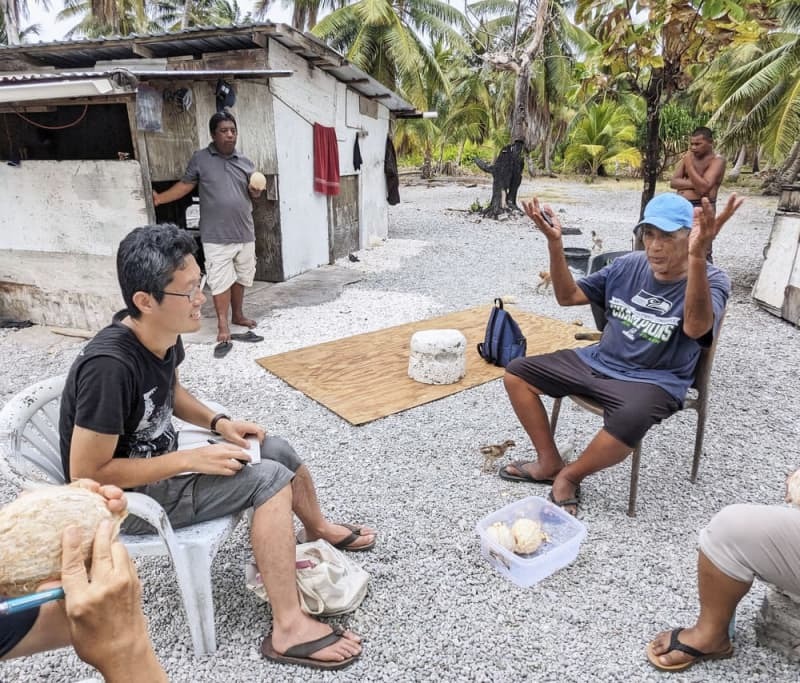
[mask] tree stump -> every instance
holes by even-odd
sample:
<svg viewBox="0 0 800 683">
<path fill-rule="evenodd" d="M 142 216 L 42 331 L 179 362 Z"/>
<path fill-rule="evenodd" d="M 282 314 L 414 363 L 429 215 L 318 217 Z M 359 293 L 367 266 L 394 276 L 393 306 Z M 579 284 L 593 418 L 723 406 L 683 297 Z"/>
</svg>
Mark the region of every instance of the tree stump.
<svg viewBox="0 0 800 683">
<path fill-rule="evenodd" d="M 800 597 L 790 595 L 773 586 L 769 586 L 756 620 L 755 628 L 758 644 L 771 648 L 784 654 L 793 660 L 800 661 Z"/>
<path fill-rule="evenodd" d="M 484 211 L 482 215 L 496 219 L 504 212 L 522 211 L 517 205 L 517 192 L 521 183 L 524 164 L 523 158 L 524 146 L 522 141 L 518 140 L 502 149 L 495 160 L 491 165 L 479 159 L 475 159 L 476 166 L 493 175 L 492 197 L 490 203 Z M 503 198 L 505 194 L 505 202 Z"/>
</svg>

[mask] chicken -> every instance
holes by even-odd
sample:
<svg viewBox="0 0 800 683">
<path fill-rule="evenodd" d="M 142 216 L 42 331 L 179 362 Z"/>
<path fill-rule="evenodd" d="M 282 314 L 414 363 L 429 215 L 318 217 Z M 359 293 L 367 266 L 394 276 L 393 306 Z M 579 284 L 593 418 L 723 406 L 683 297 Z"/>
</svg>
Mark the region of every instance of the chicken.
<svg viewBox="0 0 800 683">
<path fill-rule="evenodd" d="M 548 271 L 541 271 L 539 274 L 540 280 L 536 287 L 534 291 L 538 293 L 544 288 L 545 293 L 552 283 L 551 276 Z"/>
<path fill-rule="evenodd" d="M 515 447 L 515 442 L 512 440 L 506 440 L 500 444 L 481 446 L 480 451 L 484 458 L 483 467 L 483 471 L 492 471 L 494 468 L 494 462 L 505 455 L 507 449 Z"/>
</svg>

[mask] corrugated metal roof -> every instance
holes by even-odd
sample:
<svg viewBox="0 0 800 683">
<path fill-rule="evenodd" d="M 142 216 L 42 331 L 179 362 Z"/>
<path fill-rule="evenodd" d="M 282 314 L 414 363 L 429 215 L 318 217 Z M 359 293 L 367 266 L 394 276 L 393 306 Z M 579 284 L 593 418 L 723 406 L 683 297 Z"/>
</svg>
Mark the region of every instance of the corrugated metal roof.
<svg viewBox="0 0 800 683">
<path fill-rule="evenodd" d="M 105 38 L 28 44 L 15 46 L 0 46 L 0 71 L 22 71 L 45 67 L 81 71 L 93 67 L 97 61 L 163 58 L 247 49 L 256 49 L 264 46 L 266 39 L 275 40 L 315 66 L 325 71 L 366 97 L 379 100 L 393 113 L 406 115 L 417 112 L 412 105 L 363 71 L 352 65 L 340 54 L 314 37 L 300 32 L 288 25 L 265 23 L 219 27 L 194 27 L 182 31 L 145 35 L 116 36 Z"/>
<path fill-rule="evenodd" d="M 195 71 L 138 69 L 134 68 L 119 68 L 77 72 L 64 71 L 36 73 L 16 73 L 3 75 L 0 71 L 0 85 L 11 83 L 32 82 L 53 82 L 67 80 L 77 80 L 109 77 L 123 73 L 127 73 L 140 79 L 168 79 L 172 80 L 189 79 L 193 80 L 216 79 L 226 76 L 234 78 L 264 78 L 289 77 L 294 73 L 289 70 L 249 69 L 242 69 L 222 70 L 218 69 Z"/>
</svg>

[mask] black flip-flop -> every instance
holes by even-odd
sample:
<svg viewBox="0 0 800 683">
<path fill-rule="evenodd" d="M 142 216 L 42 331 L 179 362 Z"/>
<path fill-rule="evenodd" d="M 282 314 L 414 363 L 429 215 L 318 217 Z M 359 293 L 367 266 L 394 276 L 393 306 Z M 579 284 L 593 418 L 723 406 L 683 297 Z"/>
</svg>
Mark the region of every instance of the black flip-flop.
<svg viewBox="0 0 800 683">
<path fill-rule="evenodd" d="M 224 341 L 218 343 L 214 348 L 213 354 L 215 358 L 222 358 L 226 356 L 234 346 L 230 341 Z"/>
<path fill-rule="evenodd" d="M 553 479 L 537 479 L 528 474 L 522 466 L 533 463 L 533 461 L 519 460 L 510 463 L 499 470 L 499 477 L 505 480 L 531 483 L 553 485 Z M 521 474 L 514 474 L 508 471 L 508 467 L 513 467 Z"/>
<path fill-rule="evenodd" d="M 377 534 L 371 543 L 361 546 L 355 546 L 351 545 L 362 536 L 361 529 L 359 526 L 341 522 L 337 522 L 334 524 L 345 527 L 351 531 L 349 535 L 340 541 L 332 545 L 337 549 L 352 552 L 358 552 L 370 550 L 375 546 L 377 539 Z M 306 542 L 305 537 L 305 532 L 301 531 L 296 538 L 298 544 Z"/>
<path fill-rule="evenodd" d="M 547 497 L 549 501 L 560 508 L 575 507 L 575 512 L 574 517 L 578 517 L 578 511 L 580 507 L 580 486 L 578 486 L 575 493 L 574 497 L 560 500 L 556 500 L 552 494 L 552 490 L 549 492 Z"/>
<path fill-rule="evenodd" d="M 677 628 L 671 631 L 669 649 L 660 655 L 656 655 L 652 650 L 653 641 L 649 643 L 647 649 L 647 657 L 651 664 L 658 669 L 664 671 L 682 671 L 701 661 L 719 659 L 725 659 L 731 657 L 734 651 L 733 646 L 729 644 L 728 649 L 715 653 L 705 653 L 693 647 L 679 641 L 678 636 L 683 629 Z M 672 665 L 664 665 L 657 658 L 672 651 L 680 651 L 694 658 L 686 662 Z"/>
<path fill-rule="evenodd" d="M 247 332 L 241 333 L 234 333 L 230 335 L 231 339 L 236 341 L 245 342 L 260 342 L 264 340 L 264 337 L 256 334 L 249 330 Z"/>
<path fill-rule="evenodd" d="M 273 661 L 281 663 L 299 665 L 317 669 L 332 670 L 341 669 L 351 664 L 359 658 L 360 654 L 338 661 L 325 661 L 312 658 L 311 655 L 341 640 L 344 636 L 345 630 L 340 626 L 334 626 L 332 633 L 315 640 L 289 647 L 283 654 L 277 653 L 272 644 L 271 633 L 263 639 L 261 646 L 261 652 L 264 657 Z"/>
</svg>

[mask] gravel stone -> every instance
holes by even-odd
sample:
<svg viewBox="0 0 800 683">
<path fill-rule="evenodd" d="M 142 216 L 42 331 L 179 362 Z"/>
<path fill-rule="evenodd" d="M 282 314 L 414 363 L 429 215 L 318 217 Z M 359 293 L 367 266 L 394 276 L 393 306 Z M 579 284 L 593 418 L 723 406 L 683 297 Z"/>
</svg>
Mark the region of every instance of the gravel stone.
<svg viewBox="0 0 800 683">
<path fill-rule="evenodd" d="M 270 624 L 269 608 L 245 588 L 243 566 L 251 555 L 244 523 L 221 550 L 213 567 L 218 650 L 213 657 L 195 658 L 170 562 L 151 557 L 137 562 L 143 584 L 144 602 L 157 652 L 173 681 L 662 681 L 664 676 L 648 665 L 644 651 L 648 639 L 662 629 L 689 624 L 696 614 L 696 534 L 717 510 L 732 502 L 782 503 L 785 474 L 797 468 L 798 329 L 756 307 L 751 298 L 776 206 L 776 198 L 750 197 L 715 243 L 716 262 L 732 276 L 733 290 L 713 373 L 710 413 L 699 480 L 689 483 L 695 413 L 677 415 L 651 430 L 644 442 L 637 518 L 626 517 L 629 470 L 627 462 L 589 478 L 582 486 L 588 535 L 575 562 L 529 589 L 519 589 L 496 574 L 480 556 L 474 525 L 479 518 L 525 495 L 546 495 L 549 487 L 509 482 L 481 472 L 480 445 L 514 439 L 513 459 L 533 457 L 532 448 L 512 413 L 500 380 L 356 428 L 254 364 L 259 357 L 484 304 L 488 311 L 494 296 L 513 297 L 522 309 L 594 327 L 589 308 L 559 308 L 551 293 L 535 294 L 539 271 L 548 268 L 546 243 L 527 218 L 516 215 L 503 222 L 482 219 L 464 211 L 477 198 L 487 200 L 491 189 L 453 183 L 403 186 L 401 204 L 390 208 L 389 240 L 338 263 L 364 276 L 337 299 L 317 306 L 280 309 L 257 325 L 264 342 L 237 345 L 223 362 L 212 358 L 209 344 L 189 344 L 181 378 L 192 391 L 225 404 L 232 413 L 263 423 L 269 431 L 288 438 L 307 461 L 317 483 L 324 510 L 332 519 L 373 524 L 381 532 L 374 551 L 354 556 L 373 576 L 363 606 L 342 621 L 365 637 L 364 655 L 354 666 L 335 674 L 276 665 L 261 659 L 257 646 Z M 607 180 L 591 184 L 538 178 L 524 183 L 519 196 L 537 194 L 582 234 L 565 237 L 565 246 L 591 247 L 590 230 L 596 230 L 608 250 L 628 249 L 639 209 L 640 184 Z M 670 681 L 797 681 L 797 665 L 756 643 L 753 627 L 764 587 L 757 583 L 738 608 L 735 659 L 705 663 L 670 677 Z M 0 331 L 0 401 L 36 380 L 65 371 L 84 343 L 32 328 Z M 94 675 L 69 649 L 0 664 L 0 680 L 70 682 Z M 600 426 L 596 417 L 564 404 L 557 437 L 581 448 Z M 8 501 L 14 492 L 1 485 L 0 499 Z"/>
</svg>

